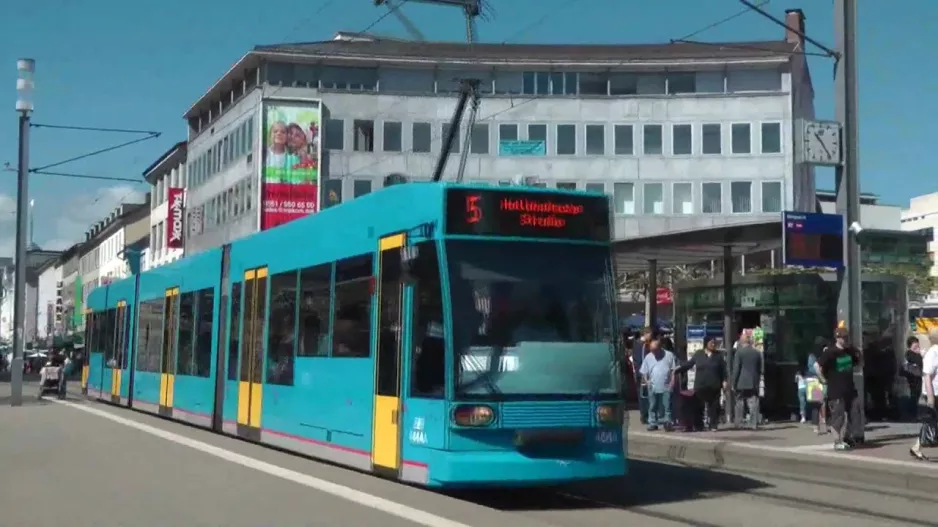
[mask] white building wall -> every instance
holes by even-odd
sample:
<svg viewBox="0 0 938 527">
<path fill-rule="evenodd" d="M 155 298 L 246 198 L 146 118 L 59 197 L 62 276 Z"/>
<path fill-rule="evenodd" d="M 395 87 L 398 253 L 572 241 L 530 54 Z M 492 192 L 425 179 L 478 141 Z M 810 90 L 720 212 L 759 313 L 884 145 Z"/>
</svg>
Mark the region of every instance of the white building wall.
<svg viewBox="0 0 938 527">
<path fill-rule="evenodd" d="M 181 258 L 184 254 L 184 249 L 171 249 L 166 246 L 168 222 L 168 188 L 187 188 L 187 182 L 186 165 L 183 161 L 168 172 L 158 177 L 155 184 L 151 186 L 150 239 L 146 268 L 152 268 L 172 262 Z M 188 195 L 184 201 L 188 202 Z"/>
<path fill-rule="evenodd" d="M 936 258 L 938 254 L 938 192 L 915 197 L 910 200 L 909 208 L 902 211 L 901 229 L 907 231 L 917 231 L 927 229 L 932 229 L 932 239 L 928 244 L 928 253 L 932 260 L 931 275 L 938 277 L 938 262 Z M 929 295 L 927 302 L 938 302 L 938 289 Z"/>
<path fill-rule="evenodd" d="M 62 267 L 55 265 L 44 270 L 38 277 L 37 324 L 37 338 L 41 340 L 53 335 L 55 331 L 55 308 L 58 290 L 58 285 L 62 280 Z"/>
<path fill-rule="evenodd" d="M 100 283 L 109 283 L 124 278 L 130 273 L 126 262 L 120 255 L 124 248 L 125 244 L 125 229 L 122 227 L 101 242 L 100 246 L 99 261 Z"/>
</svg>

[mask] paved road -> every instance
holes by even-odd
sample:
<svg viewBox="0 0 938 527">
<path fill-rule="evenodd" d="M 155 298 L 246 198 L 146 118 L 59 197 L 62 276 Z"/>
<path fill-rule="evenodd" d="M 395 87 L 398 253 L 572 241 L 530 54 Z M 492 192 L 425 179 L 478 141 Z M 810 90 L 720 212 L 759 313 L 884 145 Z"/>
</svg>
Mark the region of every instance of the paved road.
<svg viewBox="0 0 938 527">
<path fill-rule="evenodd" d="M 21 408 L 0 407 L 0 524 L 11 527 L 68 524 L 73 527 L 235 526 L 332 526 L 531 527 L 549 525 L 568 527 L 639 525 L 657 527 L 685 525 L 710 526 L 789 526 L 849 524 L 854 527 L 894 525 L 929 525 L 938 506 L 891 496 L 763 478 L 750 478 L 646 462 L 634 462 L 632 476 L 626 480 L 584 485 L 554 491 L 440 494 L 400 485 L 125 410 L 74 400 L 71 406 L 49 402 L 39 404 L 32 398 Z M 5 386 L 0 384 L 0 404 L 5 402 Z"/>
</svg>

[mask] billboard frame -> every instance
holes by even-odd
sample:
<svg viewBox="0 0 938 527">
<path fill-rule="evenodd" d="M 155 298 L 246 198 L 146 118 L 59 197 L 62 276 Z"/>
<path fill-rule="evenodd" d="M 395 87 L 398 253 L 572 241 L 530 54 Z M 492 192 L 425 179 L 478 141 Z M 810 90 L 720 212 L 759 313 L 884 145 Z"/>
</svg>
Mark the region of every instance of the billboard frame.
<svg viewBox="0 0 938 527">
<path fill-rule="evenodd" d="M 256 195 L 258 212 L 256 218 L 256 232 L 261 232 L 263 228 L 264 204 L 263 200 L 265 185 L 264 171 L 266 164 L 267 151 L 266 146 L 266 138 L 268 107 L 273 106 L 311 106 L 318 105 L 319 113 L 319 139 L 316 150 L 317 160 L 319 167 L 316 194 L 316 214 L 322 210 L 322 189 L 323 185 L 322 158 L 325 126 L 323 121 L 325 116 L 323 100 L 319 97 L 265 97 L 260 100 L 257 136 L 258 167 L 256 173 L 257 188 Z"/>
</svg>

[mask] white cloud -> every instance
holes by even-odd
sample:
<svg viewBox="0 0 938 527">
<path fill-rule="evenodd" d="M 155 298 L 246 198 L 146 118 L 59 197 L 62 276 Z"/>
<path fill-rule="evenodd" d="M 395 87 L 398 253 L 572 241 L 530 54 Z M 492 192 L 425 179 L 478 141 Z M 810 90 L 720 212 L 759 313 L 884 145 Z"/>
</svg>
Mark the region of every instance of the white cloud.
<svg viewBox="0 0 938 527">
<path fill-rule="evenodd" d="M 121 185 L 112 187 L 102 188 L 91 192 L 78 194 L 63 200 L 57 208 L 56 218 L 49 230 L 40 230 L 37 225 L 36 239 L 39 246 L 48 250 L 63 250 L 83 239 L 84 234 L 92 224 L 103 219 L 121 203 L 142 203 L 145 194 L 136 187 L 128 185 Z M 0 256 L 13 254 L 15 245 L 15 200 L 10 196 L 0 194 Z"/>
</svg>

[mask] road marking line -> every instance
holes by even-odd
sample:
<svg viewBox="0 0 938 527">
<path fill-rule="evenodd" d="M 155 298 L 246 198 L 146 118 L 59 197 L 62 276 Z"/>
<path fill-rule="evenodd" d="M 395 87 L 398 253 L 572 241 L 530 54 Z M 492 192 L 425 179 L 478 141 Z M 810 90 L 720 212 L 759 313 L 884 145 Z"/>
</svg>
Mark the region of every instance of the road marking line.
<svg viewBox="0 0 938 527">
<path fill-rule="evenodd" d="M 472 526 L 449 519 L 322 479 L 288 469 L 243 455 L 193 439 L 109 413 L 102 410 L 68 401 L 52 399 L 52 401 L 144 432 L 242 466 L 311 488 L 352 502 L 359 505 L 380 511 L 428 527 L 472 527 Z"/>
</svg>

